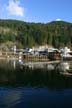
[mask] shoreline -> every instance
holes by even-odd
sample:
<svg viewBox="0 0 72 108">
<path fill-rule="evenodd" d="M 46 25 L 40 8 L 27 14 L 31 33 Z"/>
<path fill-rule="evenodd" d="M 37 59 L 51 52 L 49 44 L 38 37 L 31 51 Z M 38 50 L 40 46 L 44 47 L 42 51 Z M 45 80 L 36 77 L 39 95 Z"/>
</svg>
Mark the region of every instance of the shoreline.
<svg viewBox="0 0 72 108">
<path fill-rule="evenodd" d="M 68 62 L 72 62 L 72 60 L 51 60 L 43 59 L 45 60 L 41 59 L 35 60 L 30 60 L 17 57 L 12 56 L 14 57 L 7 56 L 9 57 L 5 56 L 0 56 L 0 60 L 17 60 L 22 63 L 29 63 L 33 64 L 31 63 L 36 64 L 40 64 L 38 63 L 43 64 L 55 64 L 53 63 L 57 64 L 55 63 Z"/>
</svg>

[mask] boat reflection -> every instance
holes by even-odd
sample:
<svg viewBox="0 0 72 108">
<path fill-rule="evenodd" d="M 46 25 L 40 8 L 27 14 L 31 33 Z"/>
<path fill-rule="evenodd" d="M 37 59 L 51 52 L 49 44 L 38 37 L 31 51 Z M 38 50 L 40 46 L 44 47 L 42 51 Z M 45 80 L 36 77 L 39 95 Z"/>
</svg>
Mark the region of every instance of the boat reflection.
<svg viewBox="0 0 72 108">
<path fill-rule="evenodd" d="M 43 62 L 24 62 L 20 61 L 19 64 L 20 64 L 22 69 L 22 65 L 24 67 L 25 66 L 26 68 L 26 66 L 32 69 L 46 69 L 50 71 L 52 70 L 57 71 L 61 72 L 59 73 L 64 73 L 68 72 L 68 73 L 72 74 L 72 62 L 64 62 L 62 61 L 58 63 L 51 63 L 45 62 L 47 63 Z"/>
<path fill-rule="evenodd" d="M 39 62 L 24 62 L 20 61 L 19 63 L 20 63 L 22 69 L 22 66 L 25 67 L 23 66 L 31 68 L 32 69 L 41 69 L 54 70 L 56 65 L 56 64 L 49 63 Z"/>
<path fill-rule="evenodd" d="M 58 68 L 60 74 L 63 75 L 68 76 L 72 76 L 72 62 L 62 62 L 58 65 L 57 69 Z"/>
</svg>

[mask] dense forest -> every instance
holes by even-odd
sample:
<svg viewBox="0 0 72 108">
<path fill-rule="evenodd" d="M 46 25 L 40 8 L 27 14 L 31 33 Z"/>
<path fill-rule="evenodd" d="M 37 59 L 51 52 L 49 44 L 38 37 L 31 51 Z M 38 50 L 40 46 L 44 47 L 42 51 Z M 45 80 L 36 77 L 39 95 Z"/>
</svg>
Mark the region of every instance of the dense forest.
<svg viewBox="0 0 72 108">
<path fill-rule="evenodd" d="M 56 47 L 57 48 L 67 46 L 71 48 L 72 48 L 72 23 L 70 23 L 63 21 L 53 21 L 45 24 L 43 23 L 30 23 L 21 21 L 13 20 L 0 20 L 0 47 L 6 46 L 7 45 L 8 47 L 13 45 L 16 44 L 17 46 L 22 48 L 35 46 L 39 45 L 43 45 L 47 44 L 47 45 Z"/>
</svg>

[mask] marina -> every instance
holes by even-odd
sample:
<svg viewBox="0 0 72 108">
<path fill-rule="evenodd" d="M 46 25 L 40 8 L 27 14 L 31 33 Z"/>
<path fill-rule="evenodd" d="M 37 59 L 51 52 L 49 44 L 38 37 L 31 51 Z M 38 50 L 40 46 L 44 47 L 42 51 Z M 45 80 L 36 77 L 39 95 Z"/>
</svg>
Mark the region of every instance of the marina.
<svg viewBox="0 0 72 108">
<path fill-rule="evenodd" d="M 72 60 L 72 51 L 70 51 L 70 49 L 66 47 L 63 49 L 59 49 L 61 50 L 54 48 L 44 49 L 39 51 L 39 48 L 37 51 L 30 49 L 32 50 L 24 50 L 20 49 L 22 50 L 16 49 L 15 49 L 12 51 L 7 52 L 3 51 L 0 52 L 0 58 L 10 58 L 11 59 L 12 58 L 17 59 L 21 60 L 20 59 L 24 61 L 30 61 L 39 62 L 43 62 L 44 61 L 45 62 L 59 60 L 63 60 L 61 59 L 66 60 Z"/>
<path fill-rule="evenodd" d="M 42 52 L 35 54 L 24 52 L 1 52 L 0 57 L 0 107 L 3 108 L 19 108 L 23 107 L 28 108 L 44 108 L 52 107 L 50 108 L 60 107 L 71 108 L 72 106 L 72 58 L 68 59 L 66 55 L 66 59 L 64 59 L 64 54 L 59 52 L 56 50 L 54 50 L 54 53 L 51 49 L 52 52 L 46 53 L 48 52 Z"/>
</svg>

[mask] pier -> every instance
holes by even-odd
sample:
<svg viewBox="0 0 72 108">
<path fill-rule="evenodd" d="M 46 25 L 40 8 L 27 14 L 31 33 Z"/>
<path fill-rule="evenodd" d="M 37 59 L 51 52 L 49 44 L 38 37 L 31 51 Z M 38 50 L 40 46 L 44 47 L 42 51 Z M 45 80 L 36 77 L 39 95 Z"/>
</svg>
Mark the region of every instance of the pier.
<svg viewBox="0 0 72 108">
<path fill-rule="evenodd" d="M 25 61 L 49 61 L 49 59 L 47 55 L 32 55 L 28 54 L 24 53 L 26 54 L 21 53 L 7 52 L 1 52 L 0 57 L 1 58 L 10 58 L 11 59 L 12 58 L 17 59 L 21 59 Z"/>
<path fill-rule="evenodd" d="M 0 59 L 14 59 L 21 60 L 27 62 L 34 62 L 38 63 L 41 62 L 50 63 L 54 63 L 61 62 L 61 60 L 64 61 L 71 61 L 72 59 L 68 60 L 67 58 L 67 60 L 62 58 L 63 57 L 59 58 L 56 54 L 55 56 L 57 56 L 57 59 L 53 59 L 53 55 L 51 53 L 50 58 L 52 55 L 52 59 L 50 59 L 48 55 L 44 55 L 40 54 L 38 55 L 25 53 L 19 52 L 9 52 L 11 51 L 7 52 L 2 51 L 1 53 L 0 51 Z"/>
<path fill-rule="evenodd" d="M 45 61 L 49 61 L 49 59 L 47 55 L 29 55 L 23 54 L 23 60 L 28 61 L 33 61 L 35 62 L 40 61 L 38 62 Z"/>
</svg>

